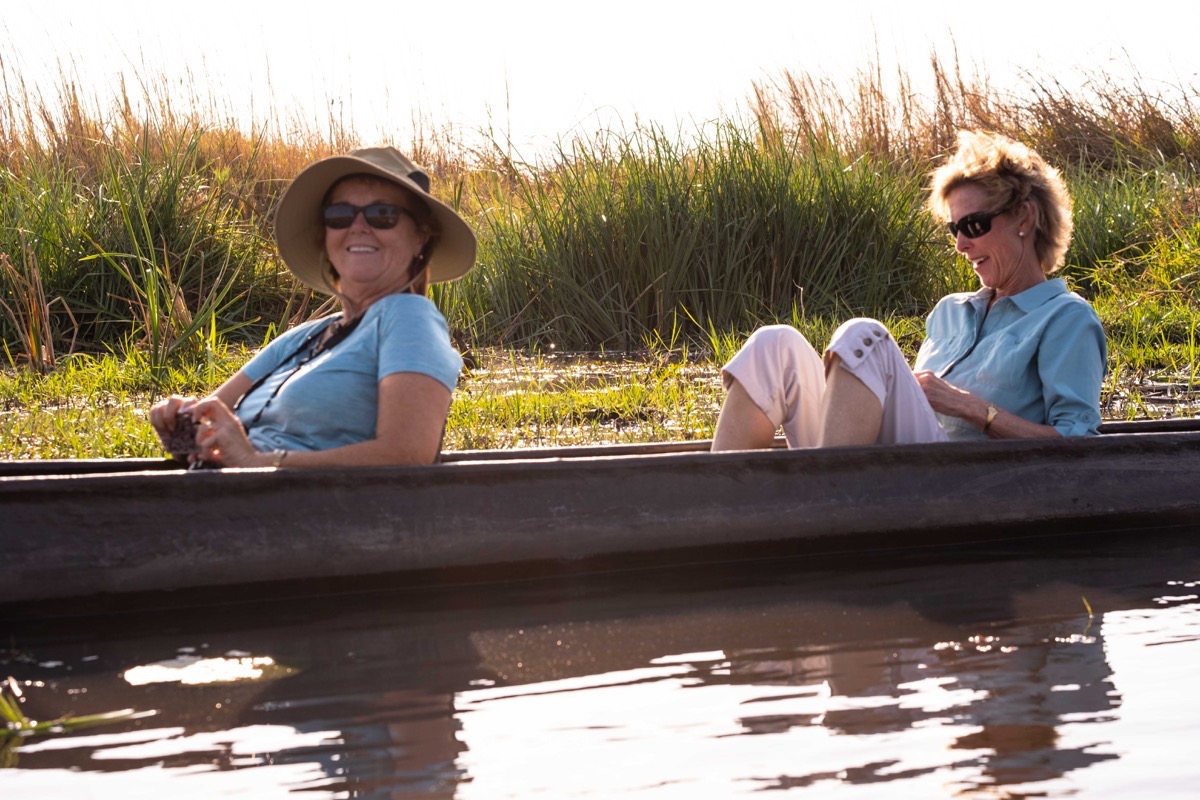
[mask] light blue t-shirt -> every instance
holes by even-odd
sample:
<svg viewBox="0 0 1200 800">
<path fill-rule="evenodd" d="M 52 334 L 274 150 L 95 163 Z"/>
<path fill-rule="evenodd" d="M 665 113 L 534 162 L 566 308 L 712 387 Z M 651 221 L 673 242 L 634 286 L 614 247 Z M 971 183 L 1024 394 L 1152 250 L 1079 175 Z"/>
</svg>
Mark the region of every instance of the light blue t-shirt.
<svg viewBox="0 0 1200 800">
<path fill-rule="evenodd" d="M 308 358 L 317 336 L 334 318 L 326 318 L 302 324 L 277 337 L 241 369 L 253 382 L 269 376 L 266 381 L 246 395 L 236 413 L 248 430 L 250 441 L 259 449 L 323 450 L 374 439 L 378 409 L 378 383 L 387 375 L 409 371 L 431 376 L 453 391 L 462 366 L 462 358 L 452 347 L 445 319 L 428 297 L 399 293 L 381 298 L 366 309 L 359 324 L 344 340 L 295 369 Z"/>
<path fill-rule="evenodd" d="M 1063 437 L 1095 434 L 1100 423 L 1099 398 L 1106 365 L 1106 339 L 1097 314 L 1083 298 L 1068 291 L 1063 279 L 1050 279 L 1012 297 L 1000 297 L 988 311 L 993 289 L 945 296 L 926 319 L 926 335 L 913 370 L 929 370 L 951 383 L 1033 423 L 1052 425 Z M 952 440 L 988 438 L 965 420 L 939 414 L 938 418 Z"/>
</svg>

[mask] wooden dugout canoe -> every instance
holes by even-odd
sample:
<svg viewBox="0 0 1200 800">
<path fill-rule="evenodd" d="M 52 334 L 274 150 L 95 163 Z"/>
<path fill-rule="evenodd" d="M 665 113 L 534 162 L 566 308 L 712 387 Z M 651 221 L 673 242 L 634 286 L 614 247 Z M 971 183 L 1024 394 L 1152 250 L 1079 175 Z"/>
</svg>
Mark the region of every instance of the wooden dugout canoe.
<svg viewBox="0 0 1200 800">
<path fill-rule="evenodd" d="M 236 470 L 184 472 L 161 460 L 0 462 L 0 604 L 172 590 L 214 590 L 219 587 L 344 586 L 403 585 L 452 573 L 499 580 L 553 570 L 584 570 L 938 545 L 1079 532 L 1158 528 L 1200 524 L 1200 421 L 1106 423 L 1103 435 L 1073 440 L 983 442 L 709 454 L 704 442 L 603 447 L 451 453 L 442 464 L 421 467 L 312 470 Z"/>
</svg>

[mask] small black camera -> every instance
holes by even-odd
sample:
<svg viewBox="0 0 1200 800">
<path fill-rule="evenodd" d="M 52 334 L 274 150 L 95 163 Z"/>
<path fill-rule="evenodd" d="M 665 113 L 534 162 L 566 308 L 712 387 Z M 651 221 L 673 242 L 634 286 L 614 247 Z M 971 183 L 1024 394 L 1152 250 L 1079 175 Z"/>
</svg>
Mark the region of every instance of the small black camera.
<svg viewBox="0 0 1200 800">
<path fill-rule="evenodd" d="M 174 457 L 181 460 L 186 460 L 188 456 L 197 452 L 196 433 L 197 427 L 193 416 L 188 412 L 181 412 L 176 415 L 175 427 L 173 431 L 167 435 L 164 441 L 164 448 Z"/>
</svg>

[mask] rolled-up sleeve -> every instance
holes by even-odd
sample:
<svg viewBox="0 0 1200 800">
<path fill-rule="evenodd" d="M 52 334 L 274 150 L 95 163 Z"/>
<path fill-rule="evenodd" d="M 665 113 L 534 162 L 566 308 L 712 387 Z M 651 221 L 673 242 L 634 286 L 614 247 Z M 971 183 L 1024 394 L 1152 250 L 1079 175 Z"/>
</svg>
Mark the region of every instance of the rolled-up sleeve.
<svg viewBox="0 0 1200 800">
<path fill-rule="evenodd" d="M 1048 324 L 1038 349 L 1037 367 L 1043 387 L 1046 421 L 1064 437 L 1096 434 L 1100 423 L 1099 400 L 1106 369 L 1107 349 L 1104 331 L 1096 313 L 1085 301 L 1066 304 L 1058 309 Z"/>
</svg>

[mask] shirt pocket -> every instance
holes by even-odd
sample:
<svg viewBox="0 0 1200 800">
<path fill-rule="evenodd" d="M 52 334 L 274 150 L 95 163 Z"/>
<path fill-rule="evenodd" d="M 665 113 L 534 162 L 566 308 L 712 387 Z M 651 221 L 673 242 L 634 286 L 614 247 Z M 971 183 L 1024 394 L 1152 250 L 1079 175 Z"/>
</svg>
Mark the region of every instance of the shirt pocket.
<svg viewBox="0 0 1200 800">
<path fill-rule="evenodd" d="M 1036 338 L 1022 338 L 1006 333 L 996 333 L 981 340 L 968 360 L 974 379 L 979 385 L 995 387 L 1009 391 L 1028 384 L 1031 371 L 1035 369 Z"/>
</svg>

